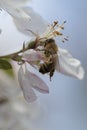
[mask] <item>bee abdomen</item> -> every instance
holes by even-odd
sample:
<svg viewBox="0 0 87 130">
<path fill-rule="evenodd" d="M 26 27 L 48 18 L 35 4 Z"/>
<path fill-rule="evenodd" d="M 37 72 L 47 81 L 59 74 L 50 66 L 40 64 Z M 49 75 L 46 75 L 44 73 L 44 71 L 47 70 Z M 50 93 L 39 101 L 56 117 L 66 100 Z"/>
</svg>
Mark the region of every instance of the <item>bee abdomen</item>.
<svg viewBox="0 0 87 130">
<path fill-rule="evenodd" d="M 50 72 L 49 69 L 49 65 L 46 63 L 44 63 L 40 65 L 39 72 L 43 74 Z"/>
</svg>

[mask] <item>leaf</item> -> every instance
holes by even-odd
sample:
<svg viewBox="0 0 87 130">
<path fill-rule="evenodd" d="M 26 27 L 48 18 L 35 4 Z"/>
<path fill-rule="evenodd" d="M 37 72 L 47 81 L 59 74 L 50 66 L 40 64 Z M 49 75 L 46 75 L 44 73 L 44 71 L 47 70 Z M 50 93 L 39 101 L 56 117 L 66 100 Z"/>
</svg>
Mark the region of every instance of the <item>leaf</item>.
<svg viewBox="0 0 87 130">
<path fill-rule="evenodd" d="M 4 60 L 0 59 L 0 69 L 9 70 L 7 69 L 12 69 L 12 67 L 10 63 L 6 60 Z"/>
</svg>

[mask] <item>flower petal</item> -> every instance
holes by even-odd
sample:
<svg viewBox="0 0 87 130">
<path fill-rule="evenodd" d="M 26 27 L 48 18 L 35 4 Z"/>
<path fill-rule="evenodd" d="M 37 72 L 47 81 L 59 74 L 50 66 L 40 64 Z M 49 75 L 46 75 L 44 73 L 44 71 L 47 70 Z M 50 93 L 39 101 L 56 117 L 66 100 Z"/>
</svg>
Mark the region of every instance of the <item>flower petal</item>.
<svg viewBox="0 0 87 130">
<path fill-rule="evenodd" d="M 26 61 L 27 62 L 31 62 L 41 60 L 43 59 L 42 53 L 40 51 L 36 51 L 32 49 L 30 49 L 24 53 L 22 60 Z"/>
<path fill-rule="evenodd" d="M 24 23 L 29 23 L 29 22 L 31 18 L 30 17 L 23 9 L 26 5 L 26 1 L 30 1 L 28 0 L 0 0 L 0 8 L 4 10 L 10 15 L 11 15 L 15 24 L 17 29 L 19 29 L 21 26 L 22 30 L 26 28 L 24 28 Z M 20 25 L 21 23 L 22 20 L 22 25 Z"/>
<path fill-rule="evenodd" d="M 58 57 L 59 57 L 59 61 L 60 69 L 58 67 L 58 70 L 56 65 L 56 70 L 66 75 L 75 77 L 79 79 L 83 79 L 84 75 L 84 70 L 81 65 L 81 62 L 78 60 L 72 57 L 67 50 L 59 48 Z"/>
<path fill-rule="evenodd" d="M 49 88 L 43 80 L 33 73 L 29 72 L 26 67 L 26 76 L 31 83 L 32 87 L 42 93 L 49 93 Z"/>
<path fill-rule="evenodd" d="M 37 34 L 40 34 L 43 33 L 45 31 L 48 25 L 48 23 L 37 13 L 34 10 L 26 4 L 26 2 L 31 0 L 0 0 L 0 8 L 5 10 L 7 12 L 13 17 L 13 20 L 15 24 L 17 29 L 18 29 L 18 31 L 20 31 L 22 33 L 32 36 L 36 37 Z M 34 34 L 33 33 L 31 33 L 31 31 L 34 32 Z M 31 30 L 31 31 L 28 30 Z M 36 35 L 33 35 L 36 34 Z"/>
<path fill-rule="evenodd" d="M 22 8 L 24 5 L 25 7 L 25 4 L 28 0 L 23 1 L 23 0 L 18 1 L 18 0 L 17 1 L 13 0 L 0 0 L 0 7 L 6 11 L 14 18 L 19 18 L 26 19 L 26 18 L 30 19 L 30 16 L 25 13 L 25 12 Z"/>
<path fill-rule="evenodd" d="M 19 83 L 21 87 L 25 98 L 27 102 L 32 102 L 36 100 L 37 99 L 36 95 L 31 87 L 31 85 L 29 81 L 30 81 L 30 80 L 26 78 L 26 76 L 23 71 L 23 69 L 24 68 L 20 67 L 18 73 L 18 77 Z"/>
<path fill-rule="evenodd" d="M 23 9 L 28 16 L 30 16 L 31 20 L 30 21 L 26 20 L 19 20 L 21 19 L 18 20 L 14 19 L 14 23 L 15 23 L 18 30 L 23 33 L 29 35 L 27 36 L 31 36 L 36 37 L 37 34 L 41 34 L 42 33 L 45 31 L 48 25 L 48 23 L 37 13 L 31 8 L 27 6 L 28 7 L 24 7 Z M 34 35 L 34 34 L 29 31 L 30 30 L 35 33 L 36 33 L 36 35 Z"/>
</svg>

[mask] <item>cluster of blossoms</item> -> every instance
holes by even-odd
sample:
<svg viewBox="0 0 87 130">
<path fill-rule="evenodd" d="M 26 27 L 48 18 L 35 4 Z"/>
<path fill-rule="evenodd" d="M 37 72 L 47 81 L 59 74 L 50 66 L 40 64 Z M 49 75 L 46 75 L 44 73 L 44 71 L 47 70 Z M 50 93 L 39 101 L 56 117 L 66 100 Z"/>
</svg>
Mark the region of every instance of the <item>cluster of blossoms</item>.
<svg viewBox="0 0 87 130">
<path fill-rule="evenodd" d="M 32 21 L 33 16 L 29 15 L 26 10 L 25 10 L 20 6 L 13 6 L 14 0 L 8 0 L 6 1 L 2 0 L 0 3 L 1 8 L 5 10 L 12 16 L 14 21 L 15 21 L 17 29 L 22 32 L 28 32 L 34 36 L 35 36 L 35 39 L 27 43 L 23 43 L 22 49 L 17 52 L 5 56 L 1 56 L 0 59 L 6 58 L 6 57 L 11 59 L 17 62 L 20 67 L 18 73 L 18 77 L 19 83 L 23 92 L 25 98 L 28 102 L 32 102 L 36 100 L 37 98 L 36 93 L 35 95 L 34 89 L 42 93 L 49 93 L 49 88 L 43 80 L 35 74 L 30 71 L 28 65 L 28 64 L 32 66 L 33 68 L 39 70 L 37 71 L 43 74 L 48 74 L 50 78 L 50 80 L 56 70 L 58 72 L 66 75 L 75 77 L 79 79 L 83 79 L 84 75 L 84 70 L 81 65 L 80 61 L 72 57 L 67 50 L 60 48 L 57 44 L 55 40 L 55 37 L 62 37 L 62 42 L 63 42 L 68 39 L 67 38 L 66 36 L 65 38 L 61 32 L 64 28 L 64 21 L 62 25 L 59 25 L 57 21 L 54 21 L 54 23 L 52 25 L 46 26 L 46 31 L 45 29 L 44 33 L 38 35 L 31 27 L 30 25 L 30 28 L 20 26 L 19 24 L 21 19 L 22 20 L 26 19 L 30 20 L 27 22 Z M 15 1 L 19 3 L 19 4 L 17 5 L 22 5 L 25 3 L 21 0 L 20 3 L 19 1 Z M 40 19 L 39 15 L 34 13 L 32 9 L 32 14 L 38 16 L 37 18 Z M 41 19 L 41 25 L 45 21 Z M 20 24 L 22 25 L 24 23 Z"/>
</svg>

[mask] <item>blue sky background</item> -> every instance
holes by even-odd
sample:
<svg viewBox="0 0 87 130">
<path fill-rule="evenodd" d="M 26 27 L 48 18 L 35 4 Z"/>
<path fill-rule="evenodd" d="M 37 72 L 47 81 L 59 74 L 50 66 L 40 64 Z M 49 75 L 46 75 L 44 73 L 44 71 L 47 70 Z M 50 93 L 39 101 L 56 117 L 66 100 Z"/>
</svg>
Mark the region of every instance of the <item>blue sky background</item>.
<svg viewBox="0 0 87 130">
<path fill-rule="evenodd" d="M 42 76 L 47 83 L 50 87 L 50 94 L 45 96 L 46 95 L 37 94 L 39 95 L 39 99 L 41 103 L 45 108 L 46 112 L 42 115 L 41 119 L 36 121 L 35 125 L 39 127 L 44 130 L 87 130 L 87 72 L 87 22 L 87 4 L 86 0 L 78 1 L 80 0 L 75 0 L 71 1 L 67 0 L 42 0 L 44 1 L 38 0 L 33 0 L 32 5 L 33 3 L 33 8 L 39 13 L 51 24 L 54 20 L 58 20 L 60 24 L 61 23 L 65 20 L 68 22 L 65 24 L 65 27 L 64 34 L 69 36 L 69 40 L 67 43 L 63 44 L 62 43 L 58 43 L 58 45 L 69 50 L 73 56 L 77 58 L 81 61 L 83 66 L 85 70 L 85 77 L 82 81 L 56 73 L 55 74 L 50 84 L 49 79 L 50 78 Z M 10 28 L 12 29 L 13 27 L 11 21 L 10 24 L 6 15 L 3 19 L 3 15 L 2 18 L 0 22 L 2 28 L 6 30 L 6 32 L 4 37 L 0 36 L 0 55 L 4 51 L 6 54 L 7 47 L 11 52 L 16 50 L 18 46 L 18 42 L 19 44 L 23 40 L 25 36 L 21 37 L 20 33 L 15 32 L 15 28 L 14 26 L 14 31 L 11 35 Z M 14 43 L 15 44 L 15 48 L 11 48 L 13 47 L 9 44 L 10 36 L 13 44 Z M 4 44 L 1 44 L 4 39 L 5 41 L 6 39 L 5 44 L 6 42 L 8 38 L 8 47 Z M 5 29 L 8 27 L 8 30 Z M 18 39 L 16 38 L 19 37 Z"/>
</svg>

